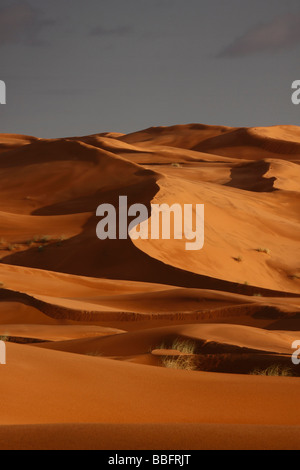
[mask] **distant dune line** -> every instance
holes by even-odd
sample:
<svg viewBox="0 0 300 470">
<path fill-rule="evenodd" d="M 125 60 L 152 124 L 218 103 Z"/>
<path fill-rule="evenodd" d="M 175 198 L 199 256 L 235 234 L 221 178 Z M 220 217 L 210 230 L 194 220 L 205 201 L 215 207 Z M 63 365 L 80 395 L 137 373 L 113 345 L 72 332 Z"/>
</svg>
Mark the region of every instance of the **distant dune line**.
<svg viewBox="0 0 300 470">
<path fill-rule="evenodd" d="M 103 311 L 75 309 L 46 302 L 26 293 L 17 292 L 7 289 L 1 289 L 0 294 L 0 300 L 5 301 L 17 301 L 29 306 L 34 307 L 51 318 L 55 319 L 91 322 L 96 321 L 134 321 L 157 320 L 189 320 L 194 321 L 199 320 L 220 319 L 232 316 L 250 316 L 262 319 L 279 319 L 287 317 L 298 317 L 299 312 L 294 312 L 284 313 L 278 307 L 265 304 L 247 303 L 245 298 L 245 303 L 229 306 L 225 306 L 213 308 L 205 308 L 200 310 L 189 312 L 179 312 L 147 313 L 120 311 L 113 312 L 111 311 Z"/>
</svg>

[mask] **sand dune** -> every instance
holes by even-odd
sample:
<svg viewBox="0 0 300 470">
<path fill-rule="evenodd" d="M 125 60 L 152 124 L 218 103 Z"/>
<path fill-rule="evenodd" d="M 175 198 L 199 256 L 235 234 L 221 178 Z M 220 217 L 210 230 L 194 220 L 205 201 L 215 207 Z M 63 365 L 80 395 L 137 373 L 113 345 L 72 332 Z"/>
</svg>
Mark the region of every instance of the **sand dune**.
<svg viewBox="0 0 300 470">
<path fill-rule="evenodd" d="M 154 143 L 160 145 L 172 146 L 184 149 L 188 149 L 220 155 L 255 160 L 268 156 L 275 155 L 288 160 L 299 160 L 300 154 L 300 134 L 299 127 L 295 126 L 275 126 L 268 128 L 233 128 L 222 126 L 210 126 L 199 124 L 193 124 L 181 126 L 151 128 L 143 131 L 119 137 L 119 140 L 132 144 L 138 144 L 143 146 Z M 289 157 L 284 157 L 287 153 Z"/>
<path fill-rule="evenodd" d="M 83 353 L 90 351 L 98 351 L 102 354 L 109 356 L 118 356 L 125 352 L 127 356 L 147 353 L 150 349 L 166 343 L 166 339 L 178 338 L 179 337 L 188 340 L 192 340 L 199 343 L 199 348 L 213 349 L 208 347 L 208 343 L 226 344 L 227 345 L 273 353 L 290 355 L 291 345 L 297 338 L 298 333 L 286 332 L 272 332 L 246 326 L 235 325 L 209 324 L 203 324 L 201 325 L 189 325 L 159 328 L 129 333 L 125 333 L 117 336 L 113 335 L 106 338 L 92 338 L 71 340 L 64 343 L 55 342 L 50 344 L 41 345 L 41 347 L 65 351 Z"/>
<path fill-rule="evenodd" d="M 298 395 L 299 378 L 255 377 L 217 374 L 202 372 L 189 372 L 135 364 L 98 357 L 66 353 L 37 347 L 14 344 L 8 344 L 7 353 L 11 366 L 2 369 L 1 401 L 3 408 L 1 419 L 2 424 L 83 423 L 208 423 L 241 424 L 298 425 L 300 416 L 299 410 L 293 407 Z"/>
<path fill-rule="evenodd" d="M 7 341 L 7 364 L 1 367 L 1 385 L 0 449 L 6 448 L 209 449 L 299 449 L 299 409 L 295 406 L 299 392 L 300 366 L 293 366 L 291 359 L 293 341 L 300 340 L 300 170 L 300 128 L 296 126 L 278 126 L 267 128 L 236 128 L 191 124 L 168 127 L 154 127 L 126 135 L 110 132 L 86 136 L 47 140 L 23 135 L 0 134 L 0 336 Z M 119 195 L 128 196 L 128 204 L 201 204 L 205 204 L 205 243 L 202 251 L 185 251 L 185 240 L 99 240 L 96 236 L 96 208 L 102 203 L 118 204 Z M 287 371 L 291 377 L 251 375 L 271 366 Z M 193 360 L 193 370 L 179 370 L 177 359 Z M 179 341 L 193 346 L 192 352 L 185 353 L 175 348 Z M 173 361 L 173 368 L 166 367 L 166 357 Z"/>
<path fill-rule="evenodd" d="M 1 134 L 0 151 L 0 153 L 20 147 L 34 142 L 39 139 L 35 137 L 22 135 L 10 134 Z"/>
</svg>

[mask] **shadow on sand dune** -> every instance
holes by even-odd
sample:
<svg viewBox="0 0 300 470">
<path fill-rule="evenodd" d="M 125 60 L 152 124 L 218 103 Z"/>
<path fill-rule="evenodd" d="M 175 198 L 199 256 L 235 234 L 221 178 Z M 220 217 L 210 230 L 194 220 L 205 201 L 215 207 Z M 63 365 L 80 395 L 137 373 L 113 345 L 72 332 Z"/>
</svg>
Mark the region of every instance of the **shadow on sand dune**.
<svg viewBox="0 0 300 470">
<path fill-rule="evenodd" d="M 257 161 L 248 163 L 244 163 L 233 167 L 231 171 L 231 181 L 224 185 L 244 190 L 256 192 L 272 192 L 278 190 L 274 186 L 276 179 L 275 177 L 266 178 L 262 177 L 268 172 L 270 168 L 270 164 L 264 160 Z"/>
</svg>

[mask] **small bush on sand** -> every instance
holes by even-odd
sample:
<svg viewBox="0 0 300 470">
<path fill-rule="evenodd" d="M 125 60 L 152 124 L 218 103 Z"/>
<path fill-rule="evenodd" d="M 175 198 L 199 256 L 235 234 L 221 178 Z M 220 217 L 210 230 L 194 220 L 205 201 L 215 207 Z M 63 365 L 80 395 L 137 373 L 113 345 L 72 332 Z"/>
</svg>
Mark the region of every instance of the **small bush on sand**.
<svg viewBox="0 0 300 470">
<path fill-rule="evenodd" d="M 189 340 L 185 340 L 178 338 L 172 343 L 171 349 L 176 350 L 184 354 L 194 354 L 195 352 L 196 345 L 193 341 Z"/>
<path fill-rule="evenodd" d="M 260 247 L 261 248 L 257 248 L 256 251 L 260 253 L 270 254 L 270 250 L 269 249 Z"/>
<path fill-rule="evenodd" d="M 176 351 L 182 354 L 178 356 L 173 355 L 169 356 L 163 356 L 162 361 L 163 366 L 167 368 L 187 370 L 196 370 L 197 366 L 195 358 L 195 352 L 196 346 L 195 342 L 189 340 L 185 340 L 180 338 L 176 338 L 173 342 L 167 345 L 163 343 L 156 349 L 163 350 Z"/>
<path fill-rule="evenodd" d="M 194 357 L 190 356 L 180 356 L 176 357 L 165 357 L 162 359 L 162 363 L 164 367 L 168 368 L 185 370 L 194 371 L 192 370 L 197 370 L 197 366 L 195 362 Z"/>
<path fill-rule="evenodd" d="M 154 349 L 161 350 L 172 350 L 177 351 L 183 354 L 190 355 L 191 355 L 195 354 L 195 350 L 196 346 L 195 342 L 190 340 L 185 340 L 180 338 L 176 338 L 172 343 L 164 343 L 164 342 L 159 346 Z"/>
<path fill-rule="evenodd" d="M 40 237 L 39 242 L 42 243 L 46 243 L 50 241 L 51 241 L 51 237 L 48 235 L 44 235 Z"/>
<path fill-rule="evenodd" d="M 275 376 L 279 376 L 292 377 L 293 373 L 291 368 L 287 366 L 277 365 L 275 364 L 270 366 L 266 369 L 257 369 L 253 371 L 250 375 Z"/>
<path fill-rule="evenodd" d="M 47 235 L 44 235 L 38 236 L 37 235 L 33 237 L 32 242 L 35 243 L 43 243 L 43 244 L 47 243 L 51 241 L 51 236 Z"/>
</svg>

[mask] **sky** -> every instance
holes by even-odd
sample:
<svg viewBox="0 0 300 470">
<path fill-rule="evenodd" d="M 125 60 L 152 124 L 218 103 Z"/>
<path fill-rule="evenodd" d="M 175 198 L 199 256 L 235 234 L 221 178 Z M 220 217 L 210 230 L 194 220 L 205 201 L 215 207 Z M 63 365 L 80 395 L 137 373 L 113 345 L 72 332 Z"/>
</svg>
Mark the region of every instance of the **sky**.
<svg viewBox="0 0 300 470">
<path fill-rule="evenodd" d="M 154 126 L 197 123 L 233 126 L 265 126 L 283 124 L 300 125 L 300 107 L 291 103 L 291 84 L 300 78 L 300 0 L 23 0 L 0 0 L 0 79 L 6 82 L 8 104 L 0 105 L 0 133 L 17 133 L 49 138 L 84 135 L 105 132 L 127 133 Z"/>
</svg>

